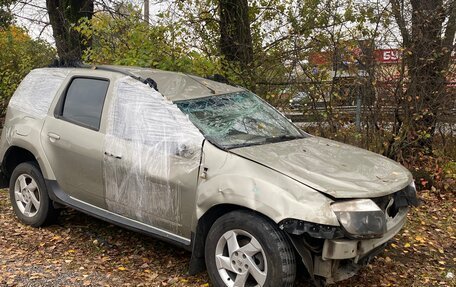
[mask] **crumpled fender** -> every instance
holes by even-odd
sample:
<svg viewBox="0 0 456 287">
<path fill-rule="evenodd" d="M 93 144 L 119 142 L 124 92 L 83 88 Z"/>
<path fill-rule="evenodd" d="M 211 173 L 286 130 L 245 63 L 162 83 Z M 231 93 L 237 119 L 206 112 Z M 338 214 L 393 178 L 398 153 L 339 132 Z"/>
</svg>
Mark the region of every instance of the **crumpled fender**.
<svg viewBox="0 0 456 287">
<path fill-rule="evenodd" d="M 198 220 L 210 208 L 219 204 L 231 204 L 245 207 L 261 213 L 278 223 L 283 219 L 290 218 L 327 225 L 339 226 L 339 224 L 335 215 L 329 207 L 333 201 L 319 192 L 267 167 L 245 158 L 219 149 L 206 141 L 203 150 L 203 156 L 201 168 L 201 173 L 205 173 L 199 183 L 197 194 L 197 216 Z"/>
</svg>

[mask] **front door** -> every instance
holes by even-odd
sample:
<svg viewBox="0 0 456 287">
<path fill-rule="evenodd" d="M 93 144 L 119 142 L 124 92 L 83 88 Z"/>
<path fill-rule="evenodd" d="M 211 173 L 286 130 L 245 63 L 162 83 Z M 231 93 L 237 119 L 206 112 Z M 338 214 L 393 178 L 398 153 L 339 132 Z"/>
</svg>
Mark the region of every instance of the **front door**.
<svg viewBox="0 0 456 287">
<path fill-rule="evenodd" d="M 106 195 L 107 206 L 110 211 L 155 227 L 189 238 L 193 212 L 195 208 L 195 197 L 203 138 L 199 131 L 175 105 L 165 100 L 163 96 L 148 86 L 131 78 L 123 78 L 117 83 L 112 107 L 108 119 L 108 128 L 106 134 L 105 156 L 104 163 Z"/>
<path fill-rule="evenodd" d="M 48 158 L 57 181 L 62 190 L 73 198 L 101 207 L 105 207 L 103 183 L 103 170 L 102 170 L 104 135 L 99 132 L 102 111 L 109 84 L 107 79 L 80 77 L 73 77 L 70 81 L 56 107 L 54 116 L 47 116 L 41 135 L 41 140 L 45 153 Z"/>
</svg>

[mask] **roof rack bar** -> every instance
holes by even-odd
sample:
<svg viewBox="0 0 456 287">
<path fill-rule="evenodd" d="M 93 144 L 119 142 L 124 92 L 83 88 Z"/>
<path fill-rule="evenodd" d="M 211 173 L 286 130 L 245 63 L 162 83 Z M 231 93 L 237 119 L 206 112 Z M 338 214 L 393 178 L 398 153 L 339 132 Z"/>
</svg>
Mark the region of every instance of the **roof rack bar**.
<svg viewBox="0 0 456 287">
<path fill-rule="evenodd" d="M 129 76 L 133 78 L 142 82 L 146 81 L 145 80 L 139 76 L 135 75 L 134 74 L 124 70 L 115 68 L 115 67 L 102 66 L 98 66 L 94 65 L 93 68 L 97 70 L 101 70 L 115 72 L 120 73 L 124 75 Z"/>
<path fill-rule="evenodd" d="M 98 66 L 94 65 L 93 68 L 94 69 L 102 70 L 107 71 L 115 72 L 120 73 L 124 75 L 129 76 L 149 86 L 157 91 L 158 91 L 157 83 L 153 79 L 149 78 L 144 79 L 144 78 L 141 77 L 127 71 L 113 67 L 103 66 Z"/>
</svg>

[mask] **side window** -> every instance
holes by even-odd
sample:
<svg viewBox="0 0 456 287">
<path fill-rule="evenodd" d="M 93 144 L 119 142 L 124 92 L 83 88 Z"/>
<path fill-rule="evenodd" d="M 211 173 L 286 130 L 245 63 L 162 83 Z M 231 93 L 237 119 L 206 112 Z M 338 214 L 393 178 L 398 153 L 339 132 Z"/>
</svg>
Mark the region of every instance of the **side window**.
<svg viewBox="0 0 456 287">
<path fill-rule="evenodd" d="M 86 78 L 74 78 L 71 82 L 67 90 L 60 115 L 62 118 L 71 122 L 97 130 L 99 129 L 102 111 L 104 102 L 109 84 L 109 80 Z"/>
<path fill-rule="evenodd" d="M 28 114 L 39 119 L 44 119 L 48 112 L 52 102 L 63 82 L 67 76 L 69 69 L 47 68 L 33 70 L 25 77 L 17 89 L 10 101 L 9 106 L 17 110 Z"/>
</svg>

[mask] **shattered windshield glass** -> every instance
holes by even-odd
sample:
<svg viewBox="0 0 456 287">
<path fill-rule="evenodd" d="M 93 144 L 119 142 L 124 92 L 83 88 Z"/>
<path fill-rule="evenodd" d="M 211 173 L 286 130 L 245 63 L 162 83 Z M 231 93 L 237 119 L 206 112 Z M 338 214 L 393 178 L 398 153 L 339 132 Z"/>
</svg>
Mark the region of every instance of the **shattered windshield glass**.
<svg viewBox="0 0 456 287">
<path fill-rule="evenodd" d="M 303 138 L 304 134 L 302 133 L 286 118 L 265 102 L 250 92 L 245 91 L 197 99 L 176 102 L 177 106 L 181 109 L 200 130 L 208 140 L 224 148 L 232 148 L 262 144 Z"/>
</svg>

